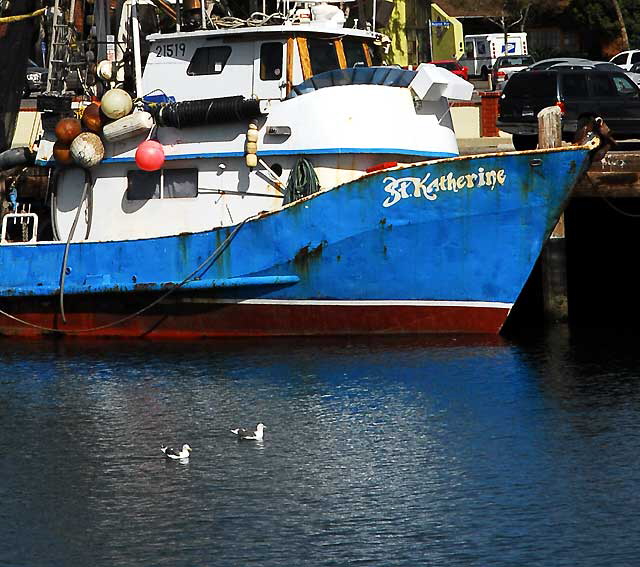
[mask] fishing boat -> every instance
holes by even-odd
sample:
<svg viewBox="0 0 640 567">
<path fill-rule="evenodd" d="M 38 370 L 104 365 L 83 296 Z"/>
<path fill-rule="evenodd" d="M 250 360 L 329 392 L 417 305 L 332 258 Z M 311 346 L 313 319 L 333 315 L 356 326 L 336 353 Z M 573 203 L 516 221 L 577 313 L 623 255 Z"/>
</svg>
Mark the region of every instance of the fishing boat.
<svg viewBox="0 0 640 567">
<path fill-rule="evenodd" d="M 460 156 L 450 113 L 450 100 L 471 98 L 473 85 L 445 70 L 425 63 L 412 70 L 383 64 L 385 36 L 371 29 L 348 28 L 340 6 L 319 1 L 285 6 L 283 13 L 246 20 L 212 16 L 203 4 L 199 28 L 139 36 L 138 19 L 143 0 L 125 2 L 119 44 L 132 46 L 128 66 L 118 68 L 118 58 L 97 63 L 99 81 L 104 87 L 98 108 L 43 109 L 44 130 L 35 161 L 50 173 L 45 191 L 37 197 L 15 190 L 3 217 L 0 245 L 0 334 L 30 336 L 44 335 L 179 338 L 233 336 L 434 333 L 499 333 L 577 181 L 588 167 L 599 140 L 547 150 Z"/>
</svg>

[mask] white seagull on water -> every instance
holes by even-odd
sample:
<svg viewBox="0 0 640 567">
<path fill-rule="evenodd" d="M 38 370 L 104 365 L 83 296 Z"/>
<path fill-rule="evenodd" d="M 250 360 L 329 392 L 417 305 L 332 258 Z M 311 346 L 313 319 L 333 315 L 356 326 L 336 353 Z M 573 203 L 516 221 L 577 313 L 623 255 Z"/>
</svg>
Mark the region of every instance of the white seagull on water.
<svg viewBox="0 0 640 567">
<path fill-rule="evenodd" d="M 183 444 L 181 451 L 176 451 L 173 447 L 161 446 L 161 450 L 167 458 L 176 460 L 181 459 L 188 459 L 191 451 L 192 451 L 191 447 L 187 444 Z"/>
<path fill-rule="evenodd" d="M 263 440 L 264 430 L 266 428 L 263 423 L 258 423 L 255 429 L 250 429 L 238 428 L 230 430 L 233 433 L 238 436 L 238 440 L 255 440 L 259 441 Z"/>
</svg>

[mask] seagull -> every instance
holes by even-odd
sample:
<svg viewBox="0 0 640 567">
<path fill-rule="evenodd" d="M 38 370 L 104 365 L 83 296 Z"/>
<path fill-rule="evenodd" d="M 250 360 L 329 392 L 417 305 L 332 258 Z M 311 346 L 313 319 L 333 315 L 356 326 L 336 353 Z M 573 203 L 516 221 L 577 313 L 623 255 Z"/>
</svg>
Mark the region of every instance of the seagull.
<svg viewBox="0 0 640 567">
<path fill-rule="evenodd" d="M 255 440 L 259 441 L 263 440 L 264 429 L 266 429 L 263 423 L 258 423 L 255 429 L 250 429 L 238 428 L 230 430 L 233 433 L 238 436 L 238 440 Z"/>
<path fill-rule="evenodd" d="M 161 446 L 161 450 L 167 458 L 176 460 L 181 459 L 188 459 L 189 455 L 192 450 L 188 444 L 183 444 L 181 451 L 177 451 L 171 447 Z"/>
</svg>

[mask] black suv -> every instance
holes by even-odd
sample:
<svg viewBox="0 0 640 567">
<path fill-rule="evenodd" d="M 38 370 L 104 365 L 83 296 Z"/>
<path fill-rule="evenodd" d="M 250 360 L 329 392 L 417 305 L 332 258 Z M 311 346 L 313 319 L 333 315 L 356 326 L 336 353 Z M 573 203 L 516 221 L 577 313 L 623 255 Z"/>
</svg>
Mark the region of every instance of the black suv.
<svg viewBox="0 0 640 567">
<path fill-rule="evenodd" d="M 522 71 L 513 75 L 506 84 L 499 101 L 498 128 L 513 135 L 513 145 L 518 150 L 534 149 L 537 144 L 538 127 L 537 113 L 545 107 L 558 105 L 562 111 L 562 127 L 563 139 L 571 141 L 576 132 L 589 117 L 601 116 L 609 127 L 613 137 L 619 139 L 640 138 L 640 90 L 622 70 L 616 71 L 589 69 L 556 68 L 542 71 Z"/>
</svg>

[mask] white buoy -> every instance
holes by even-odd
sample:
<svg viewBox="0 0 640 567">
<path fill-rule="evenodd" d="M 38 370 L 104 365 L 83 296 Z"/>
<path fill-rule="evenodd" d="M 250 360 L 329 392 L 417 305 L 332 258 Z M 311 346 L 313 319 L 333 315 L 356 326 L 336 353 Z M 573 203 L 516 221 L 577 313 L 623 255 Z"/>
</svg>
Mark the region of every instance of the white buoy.
<svg viewBox="0 0 640 567">
<path fill-rule="evenodd" d="M 143 111 L 139 111 L 123 117 L 103 127 L 103 135 L 106 141 L 110 142 L 114 142 L 130 138 L 143 133 L 152 128 L 154 124 L 153 118 L 150 113 Z"/>
<path fill-rule="evenodd" d="M 104 158 L 104 147 L 100 138 L 97 134 L 89 132 L 83 132 L 76 137 L 71 144 L 70 149 L 71 155 L 76 163 L 83 167 L 91 167 L 97 165 Z"/>
<path fill-rule="evenodd" d="M 122 89 L 114 88 L 106 92 L 102 98 L 101 103 L 101 110 L 107 117 L 116 120 L 125 116 L 131 112 L 133 106 L 131 97 L 127 92 Z"/>
</svg>

